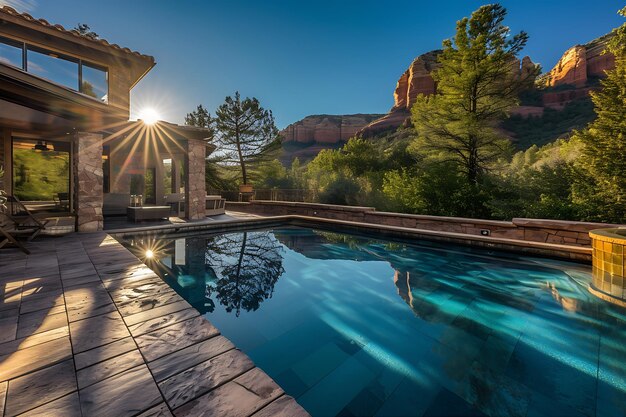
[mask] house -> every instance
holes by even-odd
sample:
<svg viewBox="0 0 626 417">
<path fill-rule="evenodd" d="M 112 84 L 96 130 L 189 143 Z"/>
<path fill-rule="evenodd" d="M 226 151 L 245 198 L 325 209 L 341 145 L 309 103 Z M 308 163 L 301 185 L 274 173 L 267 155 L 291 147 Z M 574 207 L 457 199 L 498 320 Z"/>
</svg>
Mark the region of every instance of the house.
<svg viewBox="0 0 626 417">
<path fill-rule="evenodd" d="M 0 188 L 17 196 L 33 209 L 75 216 L 77 231 L 94 231 L 103 229 L 103 214 L 124 212 L 132 195 L 142 195 L 145 204 L 163 204 L 169 194 L 185 199 L 184 216 L 189 219 L 205 218 L 205 158 L 215 148 L 208 143 L 208 130 L 160 121 L 152 124 L 141 121 L 130 121 L 130 91 L 155 65 L 154 58 L 100 39 L 95 39 L 4 6 L 0 10 L 0 165 L 5 173 L 0 177 Z"/>
</svg>

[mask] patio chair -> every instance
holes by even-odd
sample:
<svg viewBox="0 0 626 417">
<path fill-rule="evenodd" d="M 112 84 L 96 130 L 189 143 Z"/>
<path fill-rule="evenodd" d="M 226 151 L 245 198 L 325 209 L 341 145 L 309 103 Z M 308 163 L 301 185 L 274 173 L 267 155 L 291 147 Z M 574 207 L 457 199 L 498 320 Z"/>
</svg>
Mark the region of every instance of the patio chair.
<svg viewBox="0 0 626 417">
<path fill-rule="evenodd" d="M 12 244 L 17 247 L 26 254 L 30 254 L 30 251 L 26 248 L 15 238 L 18 236 L 31 236 L 32 234 L 37 232 L 37 229 L 31 229 L 31 230 L 24 228 L 18 229 L 13 221 L 4 213 L 0 210 L 0 240 L 0 249 L 8 244 Z M 0 196 L 0 208 L 2 207 L 2 200 L 4 197 Z"/>
<path fill-rule="evenodd" d="M 53 198 L 56 208 L 62 211 L 69 211 L 69 193 L 65 192 L 59 192 L 61 193 L 57 193 L 57 196 Z"/>
<path fill-rule="evenodd" d="M 2 209 L 4 214 L 13 224 L 13 228 L 18 231 L 23 229 L 27 231 L 33 231 L 28 237 L 28 241 L 33 240 L 40 232 L 44 230 L 48 220 L 36 218 L 20 200 L 16 197 L 11 195 L 3 194 L 2 196 L 5 201 Z"/>
</svg>

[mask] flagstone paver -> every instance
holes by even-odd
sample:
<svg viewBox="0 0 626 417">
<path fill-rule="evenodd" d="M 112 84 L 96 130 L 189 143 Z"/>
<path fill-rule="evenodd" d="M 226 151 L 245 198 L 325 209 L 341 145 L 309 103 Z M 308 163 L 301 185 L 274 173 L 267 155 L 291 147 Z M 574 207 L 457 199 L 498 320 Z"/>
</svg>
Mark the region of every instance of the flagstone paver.
<svg viewBox="0 0 626 417">
<path fill-rule="evenodd" d="M 20 415 L 20 417 L 49 417 L 53 416 L 72 417 L 82 417 L 80 406 L 80 401 L 77 390 L 75 392 L 40 406 Z"/>
<path fill-rule="evenodd" d="M 27 256 L 15 250 L 3 249 L 0 253 L 0 380 L 0 416 L 125 416 L 156 417 L 216 415 L 241 416 L 307 416 L 306 412 L 244 354 L 152 271 L 113 238 L 103 232 L 44 239 L 28 243 L 33 255 Z"/>
<path fill-rule="evenodd" d="M 30 373 L 9 381 L 7 395 L 5 414 L 11 416 L 19 414 L 68 394 L 76 390 L 76 377 L 74 371 L 74 365 L 72 359 L 68 360 L 35 372 Z"/>
</svg>

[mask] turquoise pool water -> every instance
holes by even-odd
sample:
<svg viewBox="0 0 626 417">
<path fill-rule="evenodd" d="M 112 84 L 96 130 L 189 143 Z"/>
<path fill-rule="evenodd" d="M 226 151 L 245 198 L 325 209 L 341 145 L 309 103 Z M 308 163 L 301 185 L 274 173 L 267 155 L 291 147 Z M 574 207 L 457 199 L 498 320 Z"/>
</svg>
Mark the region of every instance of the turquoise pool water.
<svg viewBox="0 0 626 417">
<path fill-rule="evenodd" d="M 166 281 L 201 312 L 314 416 L 452 416 L 481 415 L 500 416 L 623 416 L 626 411 L 626 311 L 589 295 L 590 266 L 426 242 L 410 244 L 300 228 L 287 228 L 210 236 L 125 242 L 139 252 L 153 246 L 159 263 L 153 266 Z"/>
</svg>

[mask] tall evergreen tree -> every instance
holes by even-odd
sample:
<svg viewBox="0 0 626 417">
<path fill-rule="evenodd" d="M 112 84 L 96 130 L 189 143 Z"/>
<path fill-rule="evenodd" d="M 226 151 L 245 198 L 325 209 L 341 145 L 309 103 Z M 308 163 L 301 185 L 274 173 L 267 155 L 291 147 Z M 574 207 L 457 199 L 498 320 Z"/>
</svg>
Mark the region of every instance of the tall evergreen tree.
<svg viewBox="0 0 626 417">
<path fill-rule="evenodd" d="M 443 42 L 443 51 L 439 57 L 441 67 L 433 74 L 437 85 L 436 94 L 429 96 L 419 96 L 412 110 L 412 119 L 418 135 L 417 149 L 424 154 L 435 156 L 440 160 L 454 163 L 471 186 L 480 183 L 482 173 L 490 168 L 491 164 L 506 153 L 510 145 L 508 140 L 496 129 L 497 123 L 507 117 L 507 112 L 518 103 L 520 92 L 530 87 L 538 72 L 538 68 L 520 69 L 519 61 L 516 57 L 525 45 L 528 37 L 524 31 L 510 37 L 510 29 L 502 23 L 507 10 L 498 4 L 481 6 L 469 17 L 458 21 L 454 40 L 448 39 Z"/>
<path fill-rule="evenodd" d="M 195 110 L 189 113 L 185 117 L 185 124 L 189 126 L 193 126 L 205 128 L 212 129 L 214 124 L 214 120 L 211 116 L 207 109 L 200 103 Z"/>
<path fill-rule="evenodd" d="M 272 152 L 280 148 L 280 140 L 271 110 L 264 109 L 256 98 L 249 98 L 241 99 L 239 92 L 236 92 L 234 98 L 230 96 L 226 97 L 224 102 L 216 111 L 215 125 L 216 133 L 216 141 L 220 151 L 224 153 L 227 162 L 238 163 L 241 169 L 242 180 L 243 184 L 248 184 L 249 177 L 248 166 L 263 161 L 270 159 L 274 156 Z"/>
<path fill-rule="evenodd" d="M 591 93 L 597 118 L 584 130 L 576 133 L 576 137 L 582 139 L 584 145 L 580 165 L 586 173 L 574 187 L 574 199 L 583 206 L 584 214 L 589 220 L 596 220 L 620 222 L 626 221 L 626 23 L 613 31 L 613 36 L 608 43 L 606 52 L 611 53 L 615 56 L 615 69 L 606 72 L 607 77 L 601 81 L 601 90 Z M 626 18 L 626 7 L 617 12 Z"/>
</svg>

